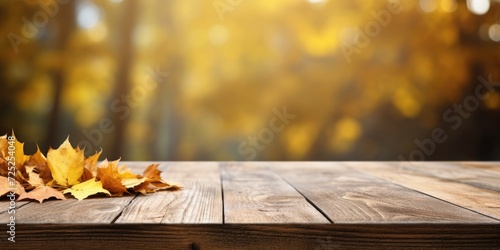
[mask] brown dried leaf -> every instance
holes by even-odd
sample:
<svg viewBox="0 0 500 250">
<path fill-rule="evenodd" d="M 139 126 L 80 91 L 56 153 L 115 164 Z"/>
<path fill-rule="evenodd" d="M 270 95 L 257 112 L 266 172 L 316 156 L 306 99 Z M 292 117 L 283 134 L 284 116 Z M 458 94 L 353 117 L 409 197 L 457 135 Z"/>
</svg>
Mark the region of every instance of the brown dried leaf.
<svg viewBox="0 0 500 250">
<path fill-rule="evenodd" d="M 156 187 L 151 184 L 150 182 L 146 181 L 142 183 L 141 184 L 134 187 L 134 191 L 137 192 L 141 192 L 139 193 L 145 194 L 149 193 L 156 192 Z"/>
<path fill-rule="evenodd" d="M 47 164 L 47 160 L 46 158 L 41 152 L 38 146 L 37 147 L 37 152 L 29 157 L 29 159 L 27 163 L 26 162 L 26 166 L 34 166 L 41 179 L 45 182 L 43 183 L 46 184 L 50 181 L 53 180 L 51 172 Z M 26 171 L 28 172 L 27 168 Z"/>
<path fill-rule="evenodd" d="M 29 192 L 24 193 L 19 196 L 18 200 L 29 199 L 33 199 L 38 201 L 41 203 L 45 200 L 54 197 L 61 200 L 66 200 L 65 196 L 59 191 L 51 187 L 47 186 L 38 186 L 33 190 Z"/>
<path fill-rule="evenodd" d="M 181 187 L 177 185 L 172 185 L 163 180 L 161 176 L 162 171 L 158 170 L 159 164 L 150 164 L 144 172 L 144 178 L 146 178 L 146 181 L 134 187 L 134 190 L 143 194 L 155 192 L 159 190 L 169 190 L 173 191 L 181 189 Z"/>
<path fill-rule="evenodd" d="M 30 185 L 34 187 L 45 186 L 44 181 L 40 178 L 39 174 L 34 172 L 35 167 L 33 166 L 26 166 L 26 170 L 30 179 L 27 180 Z"/>
<path fill-rule="evenodd" d="M 90 170 L 86 168 L 85 167 L 82 175 L 79 180 L 81 182 L 79 183 L 84 182 L 93 178 L 94 178 L 94 177 Z"/>
<path fill-rule="evenodd" d="M 97 152 L 93 155 L 85 159 L 85 168 L 89 170 L 93 177 L 97 175 L 97 163 L 100 156 L 102 152 L 102 148 L 101 151 Z"/>
<path fill-rule="evenodd" d="M 8 148 L 9 144 L 8 145 L 7 135 L 3 135 L 5 136 L 0 136 L 0 162 L 5 162 L 4 158 L 6 157 L 8 152 Z"/>
<path fill-rule="evenodd" d="M 145 181 L 139 185 L 134 187 L 134 191 L 139 192 L 143 194 L 151 193 L 155 192 L 159 190 L 163 190 L 176 191 L 181 189 L 182 187 L 178 185 L 172 185 L 165 182 L 155 182 Z"/>
<path fill-rule="evenodd" d="M 161 172 L 158 168 L 158 164 L 152 164 L 145 169 L 143 176 L 134 173 L 124 165 L 118 166 L 119 160 L 111 162 L 104 160 L 101 164 L 97 162 L 103 150 L 87 158 L 84 157 L 83 150 L 72 147 L 68 139 L 57 149 L 50 149 L 46 158 L 37 146 L 37 153 L 30 156 L 24 154 L 23 143 L 16 140 L 13 143 L 16 148 L 15 157 L 17 162 L 15 179 L 9 179 L 8 165 L 5 158 L 9 156 L 8 147 L 12 144 L 6 135 L 0 137 L 0 196 L 11 192 L 11 184 L 15 185 L 15 193 L 19 195 L 19 199 L 34 199 L 40 202 L 51 197 L 59 199 L 65 199 L 64 194 L 54 188 L 67 187 L 63 193 L 70 193 L 79 200 L 84 199 L 90 195 L 101 193 L 116 196 L 121 196 L 126 192 L 133 190 L 146 194 L 160 190 L 179 190 L 180 186 L 167 183 L 161 177 Z M 26 193 L 25 188 L 33 189 Z"/>
<path fill-rule="evenodd" d="M 143 174 L 144 177 L 148 179 L 148 181 L 157 181 L 161 182 L 163 181 L 161 177 L 161 175 L 162 171 L 158 170 L 158 168 L 159 164 L 150 164 L 146 169 Z"/>
<path fill-rule="evenodd" d="M 107 163 L 107 166 L 101 164 L 97 169 L 97 174 L 96 179 L 101 181 L 103 188 L 111 192 L 112 196 L 122 196 L 124 192 L 127 192 L 127 188 L 121 183 L 121 178 L 118 169 L 117 165 L 118 161 L 111 162 L 103 161 L 103 163 Z"/>
<path fill-rule="evenodd" d="M 20 183 L 13 179 L 10 179 L 11 181 L 15 182 L 15 189 L 12 189 L 12 183 L 9 181 L 9 178 L 2 176 L 0 176 L 0 197 L 9 193 L 12 191 L 16 194 L 20 195 L 24 193 L 25 193 L 24 187 L 20 184 Z"/>
<path fill-rule="evenodd" d="M 16 149 L 15 151 L 16 165 L 17 166 L 22 166 L 29 158 L 29 156 L 24 154 L 24 143 L 19 142 L 16 136 L 15 140 L 15 144 L 14 145 Z M 15 132 L 12 132 L 12 136 L 15 136 L 14 133 Z"/>
<path fill-rule="evenodd" d="M 7 176 L 8 174 L 8 166 L 7 162 L 3 161 L 4 160 L 0 158 L 0 176 Z"/>
</svg>

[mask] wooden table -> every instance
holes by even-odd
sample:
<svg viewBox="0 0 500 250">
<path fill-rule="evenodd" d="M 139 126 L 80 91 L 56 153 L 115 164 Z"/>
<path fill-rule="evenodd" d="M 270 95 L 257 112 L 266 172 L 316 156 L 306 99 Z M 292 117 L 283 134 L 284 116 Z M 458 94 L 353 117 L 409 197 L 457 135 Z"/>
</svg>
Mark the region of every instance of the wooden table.
<svg viewBox="0 0 500 250">
<path fill-rule="evenodd" d="M 355 249 L 370 247 L 398 249 L 404 247 L 429 249 L 439 247 L 500 249 L 500 163 L 454 162 L 401 163 L 395 162 L 162 162 L 160 167 L 166 180 L 181 183 L 185 189 L 175 192 L 163 191 L 148 195 L 130 195 L 122 197 L 97 197 L 79 201 L 71 197 L 67 201 L 51 200 L 43 203 L 20 201 L 16 212 L 16 243 L 7 242 L 6 223 L 8 219 L 6 198 L 0 200 L 0 219 L 4 228 L 0 249 L 75 249 L 83 247 L 101 249 L 115 248 L 138 249 L 326 249 L 350 248 Z M 151 162 L 130 162 L 126 164 L 139 173 Z"/>
</svg>

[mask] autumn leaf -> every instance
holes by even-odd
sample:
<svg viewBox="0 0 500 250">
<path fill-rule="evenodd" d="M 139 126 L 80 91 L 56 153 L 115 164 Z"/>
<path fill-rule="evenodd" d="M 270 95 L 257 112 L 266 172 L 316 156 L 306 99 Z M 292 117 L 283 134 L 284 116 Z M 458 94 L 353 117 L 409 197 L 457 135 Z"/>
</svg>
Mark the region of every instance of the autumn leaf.
<svg viewBox="0 0 500 250">
<path fill-rule="evenodd" d="M 134 187 L 134 191 L 139 192 L 143 194 L 151 193 L 155 192 L 159 190 L 165 190 L 176 191 L 181 189 L 181 187 L 177 185 L 172 185 L 162 182 L 153 182 L 145 181 L 139 185 Z"/>
<path fill-rule="evenodd" d="M 53 180 L 51 172 L 48 166 L 46 157 L 42 154 L 38 146 L 37 147 L 37 152 L 29 157 L 29 161 L 25 164 L 28 166 L 34 166 L 34 167 L 39 175 L 39 177 L 43 180 L 45 184 L 52 180 Z"/>
<path fill-rule="evenodd" d="M 161 172 L 158 168 L 158 164 L 152 164 L 145 169 L 144 176 L 134 173 L 124 165 L 119 165 L 119 160 L 109 162 L 108 160 L 98 163 L 102 150 L 86 158 L 80 148 L 73 148 L 68 138 L 56 149 L 50 149 L 46 158 L 37 145 L 37 152 L 30 156 L 24 154 L 24 144 L 16 140 L 12 142 L 8 141 L 7 135 L 0 137 L 0 196 L 7 194 L 11 191 L 11 184 L 16 187 L 14 191 L 18 196 L 18 200 L 33 199 L 41 203 L 45 200 L 53 197 L 57 199 L 65 200 L 64 194 L 70 193 L 80 201 L 91 195 L 102 193 L 112 196 L 121 196 L 125 193 L 133 192 L 148 193 L 155 192 L 159 190 L 178 190 L 181 186 L 169 184 L 161 178 Z M 16 147 L 15 157 L 19 162 L 16 166 L 14 179 L 6 178 L 9 174 L 8 164 L 4 158 L 8 156 L 8 148 L 13 143 Z M 65 188 L 63 192 L 58 190 Z"/>
<path fill-rule="evenodd" d="M 37 172 L 35 172 L 35 166 L 26 166 L 26 171 L 29 177 L 28 182 L 32 187 L 35 187 L 35 189 L 28 192 L 22 193 L 18 198 L 18 200 L 29 199 L 33 199 L 38 201 L 41 203 L 45 200 L 54 197 L 58 199 L 64 200 L 66 199 L 60 191 L 53 188 L 44 184 L 44 182 Z"/>
<path fill-rule="evenodd" d="M 5 136 L 0 136 L 0 162 L 4 162 L 4 158 L 7 156 L 8 148 L 9 145 L 8 144 L 7 135 L 3 135 Z"/>
<path fill-rule="evenodd" d="M 149 181 L 162 181 L 161 175 L 161 171 L 159 170 L 158 169 L 159 164 L 152 164 L 148 166 L 144 172 L 143 175 Z"/>
<path fill-rule="evenodd" d="M 122 185 L 124 185 L 128 190 L 128 188 L 132 188 L 142 183 L 148 179 L 146 178 L 145 178 L 140 175 L 135 174 L 128 168 L 124 165 L 122 165 L 118 167 L 118 172 L 120 176 Z"/>
<path fill-rule="evenodd" d="M 12 191 L 17 194 L 20 195 L 24 193 L 25 193 L 24 187 L 18 182 L 16 180 L 12 180 L 15 182 L 15 188 L 13 191 L 12 186 L 10 182 L 8 177 L 0 176 L 0 197 Z"/>
<path fill-rule="evenodd" d="M 124 192 L 127 192 L 127 188 L 121 183 L 121 179 L 120 175 L 118 171 L 118 161 L 110 162 L 106 160 L 97 168 L 97 174 L 96 179 L 101 181 L 103 188 L 111 192 L 113 196 L 122 196 Z"/>
<path fill-rule="evenodd" d="M 74 149 L 71 145 L 68 137 L 61 146 L 57 149 L 49 149 L 47 157 L 48 166 L 52 174 L 53 179 L 61 186 L 68 187 L 79 183 L 79 180 L 83 173 L 84 169 L 84 155 L 82 150 L 78 149 Z"/>
<path fill-rule="evenodd" d="M 169 190 L 173 191 L 181 189 L 181 187 L 177 185 L 172 185 L 164 181 L 161 177 L 162 172 L 158 168 L 159 164 L 150 164 L 143 173 L 143 177 L 147 180 L 142 183 L 134 187 L 134 191 L 144 194 L 155 192 L 159 190 Z"/>
<path fill-rule="evenodd" d="M 38 201 L 41 203 L 45 200 L 50 198 L 53 197 L 62 200 L 66 200 L 65 196 L 60 191 L 55 189 L 51 187 L 42 185 L 37 187 L 33 190 L 32 191 L 23 193 L 19 196 L 18 200 L 29 199 L 33 199 Z"/>
<path fill-rule="evenodd" d="M 156 192 L 156 187 L 151 184 L 150 182 L 146 181 L 134 187 L 134 191 L 137 192 L 141 192 L 139 193 L 145 194 L 149 193 Z"/>
<path fill-rule="evenodd" d="M 141 176 L 133 173 L 131 170 L 124 165 L 122 165 L 118 167 L 118 171 L 122 179 L 131 178 L 141 178 Z"/>
<path fill-rule="evenodd" d="M 96 176 L 97 174 L 97 163 L 100 156 L 102 152 L 102 148 L 101 151 L 97 152 L 93 155 L 85 159 L 85 168 L 93 175 L 91 176 Z"/>
<path fill-rule="evenodd" d="M 24 164 L 28 161 L 29 157 L 29 156 L 24 154 L 24 143 L 19 142 L 15 136 L 13 130 L 11 135 L 15 137 L 14 144 L 15 149 L 14 154 L 17 169 L 15 177 L 17 181 L 18 181 L 22 184 L 25 184 L 26 182 L 25 180 L 27 177 L 25 170 Z"/>
<path fill-rule="evenodd" d="M 94 178 L 94 176 L 91 171 L 86 168 L 84 168 L 82 175 L 79 180 L 79 182 L 84 182 L 93 178 Z"/>
<path fill-rule="evenodd" d="M 8 165 L 4 158 L 8 157 L 7 156 L 8 148 L 8 144 L 7 135 L 3 135 L 5 136 L 0 136 L 0 176 L 7 176 L 8 174 Z"/>
<path fill-rule="evenodd" d="M 18 168 L 24 164 L 29 158 L 30 157 L 24 154 L 24 143 L 19 142 L 16 136 L 14 145 L 15 147 L 15 151 L 14 155 L 16 159 L 16 165 Z M 12 136 L 14 136 L 15 138 L 14 132 L 12 132 Z"/>
<path fill-rule="evenodd" d="M 27 164 L 31 166 L 41 165 L 45 165 L 47 164 L 47 160 L 45 156 L 41 153 L 40 149 L 37 144 L 37 152 L 29 157 L 28 162 Z"/>
<path fill-rule="evenodd" d="M 91 195 L 93 195 L 99 193 L 104 193 L 108 195 L 111 195 L 109 191 L 103 188 L 102 183 L 101 181 L 97 181 L 94 177 L 93 179 L 88 180 L 79 184 L 77 184 L 63 191 L 64 194 L 69 193 L 70 193 L 76 198 L 79 200 L 82 200 L 86 198 Z"/>
<path fill-rule="evenodd" d="M 34 187 L 44 186 L 44 182 L 39 175 L 39 174 L 34 172 L 35 167 L 33 166 L 27 166 L 26 169 L 27 172 L 29 177 L 28 180 L 27 180 L 30 185 Z"/>
<path fill-rule="evenodd" d="M 7 176 L 8 174 L 8 166 L 7 162 L 3 161 L 0 157 L 0 176 Z"/>
<path fill-rule="evenodd" d="M 121 184 L 125 186 L 128 190 L 128 188 L 132 188 L 141 184 L 146 181 L 146 178 L 139 178 L 136 177 L 132 178 L 122 178 L 121 180 Z"/>
</svg>

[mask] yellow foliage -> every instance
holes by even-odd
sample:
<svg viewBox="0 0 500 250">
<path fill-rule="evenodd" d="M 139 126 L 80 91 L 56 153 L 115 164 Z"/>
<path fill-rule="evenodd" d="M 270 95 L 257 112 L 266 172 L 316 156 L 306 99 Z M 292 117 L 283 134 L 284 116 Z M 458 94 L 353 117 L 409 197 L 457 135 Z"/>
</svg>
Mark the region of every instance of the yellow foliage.
<svg viewBox="0 0 500 250">
<path fill-rule="evenodd" d="M 75 150 L 71 145 L 68 137 L 58 149 L 49 149 L 47 156 L 47 162 L 50 169 L 53 177 L 56 182 L 60 185 L 64 187 L 68 187 L 79 183 L 79 179 L 83 173 L 85 162 L 83 151 L 77 148 Z"/>
<path fill-rule="evenodd" d="M 86 198 L 91 195 L 93 195 L 99 193 L 103 193 L 108 195 L 112 194 L 107 190 L 103 188 L 103 185 L 101 181 L 98 181 L 94 178 L 75 185 L 63 191 L 64 194 L 69 193 L 70 193 L 76 198 L 79 200 L 82 200 Z"/>
</svg>

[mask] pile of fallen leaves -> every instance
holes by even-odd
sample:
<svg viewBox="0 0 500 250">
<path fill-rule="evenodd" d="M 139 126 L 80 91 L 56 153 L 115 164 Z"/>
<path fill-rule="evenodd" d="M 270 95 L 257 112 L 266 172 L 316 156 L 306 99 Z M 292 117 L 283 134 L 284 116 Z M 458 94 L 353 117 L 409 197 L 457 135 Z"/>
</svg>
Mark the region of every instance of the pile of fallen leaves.
<svg viewBox="0 0 500 250">
<path fill-rule="evenodd" d="M 154 192 L 158 190 L 179 190 L 180 186 L 169 184 L 160 177 L 161 171 L 157 168 L 159 164 L 153 164 L 147 167 L 142 175 L 135 174 L 124 165 L 119 165 L 119 160 L 115 161 L 105 160 L 99 163 L 98 160 L 103 150 L 86 158 L 82 149 L 72 147 L 68 139 L 62 143 L 58 149 L 49 149 L 47 156 L 43 155 L 39 148 L 34 155 L 24 155 L 24 143 L 20 143 L 16 138 L 10 145 L 6 135 L 0 137 L 0 197 L 7 195 L 12 191 L 18 195 L 17 200 L 32 199 L 41 202 L 52 197 L 65 200 L 64 194 L 69 193 L 79 200 L 84 199 L 91 195 L 98 194 L 105 194 L 109 196 L 121 196 L 125 193 L 131 193 L 138 192 L 144 194 Z M 8 148 L 13 143 L 15 147 L 16 170 L 14 178 L 12 168 L 8 168 L 9 153 Z M 14 184 L 16 188 L 12 188 Z"/>
</svg>

